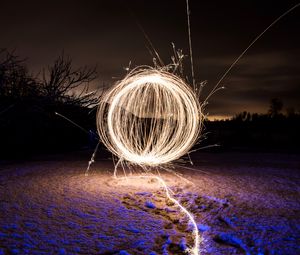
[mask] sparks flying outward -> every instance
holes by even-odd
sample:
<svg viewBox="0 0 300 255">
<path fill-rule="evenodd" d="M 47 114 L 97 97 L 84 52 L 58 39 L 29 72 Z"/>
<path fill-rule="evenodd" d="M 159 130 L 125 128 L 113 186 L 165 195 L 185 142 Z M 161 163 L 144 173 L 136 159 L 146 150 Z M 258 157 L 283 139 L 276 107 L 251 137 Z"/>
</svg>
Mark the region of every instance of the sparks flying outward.
<svg viewBox="0 0 300 255">
<path fill-rule="evenodd" d="M 148 67 L 136 69 L 131 72 L 104 95 L 99 105 L 97 116 L 97 121 L 98 131 L 103 142 L 111 152 L 120 159 L 142 166 L 157 166 L 163 164 L 169 163 L 179 158 L 188 153 L 197 140 L 201 129 L 202 121 L 202 117 L 201 106 L 195 94 L 189 86 L 179 77 L 169 72 Z"/>
</svg>

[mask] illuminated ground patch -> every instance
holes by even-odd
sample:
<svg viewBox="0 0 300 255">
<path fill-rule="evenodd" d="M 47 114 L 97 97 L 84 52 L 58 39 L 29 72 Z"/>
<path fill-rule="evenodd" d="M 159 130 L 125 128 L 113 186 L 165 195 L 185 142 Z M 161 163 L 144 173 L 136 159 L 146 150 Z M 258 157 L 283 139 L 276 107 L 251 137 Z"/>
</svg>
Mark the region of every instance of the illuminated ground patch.
<svg viewBox="0 0 300 255">
<path fill-rule="evenodd" d="M 60 162 L 36 162 L 2 168 L 0 174 L 0 254 L 133 254 L 162 254 L 166 250 L 170 254 L 181 254 L 184 246 L 190 242 L 191 230 L 183 216 L 165 197 L 163 190 L 157 190 L 155 182 L 135 184 L 129 187 L 120 183 L 116 186 L 115 180 L 111 179 L 112 164 L 104 162 L 96 163 L 89 177 L 84 177 L 85 161 L 62 161 Z M 215 155 L 214 162 L 223 162 L 222 166 L 216 165 L 204 167 L 203 162 L 201 168 L 210 174 L 186 171 L 184 175 L 194 182 L 195 186 L 187 185 L 168 174 L 166 179 L 174 192 L 174 196 L 195 215 L 201 234 L 204 238 L 202 254 L 244 254 L 248 252 L 252 254 L 299 254 L 299 236 L 300 222 L 297 216 L 300 210 L 298 189 L 299 185 L 299 170 L 294 157 L 284 161 L 289 163 L 280 163 L 278 158 L 269 158 L 268 165 L 273 160 L 274 168 L 257 166 L 262 161 L 238 155 L 242 165 L 228 165 L 228 157 L 237 157 L 233 155 L 227 155 L 223 157 Z"/>
</svg>

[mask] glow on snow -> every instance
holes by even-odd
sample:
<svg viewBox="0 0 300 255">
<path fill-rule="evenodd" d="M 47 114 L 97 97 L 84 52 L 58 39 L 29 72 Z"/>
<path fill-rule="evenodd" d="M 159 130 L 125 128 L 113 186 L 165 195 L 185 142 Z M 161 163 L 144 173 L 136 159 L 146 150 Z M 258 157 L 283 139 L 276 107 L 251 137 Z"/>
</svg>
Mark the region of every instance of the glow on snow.
<svg viewBox="0 0 300 255">
<path fill-rule="evenodd" d="M 161 187 L 163 188 L 166 194 L 167 198 L 180 208 L 181 211 L 189 218 L 190 222 L 193 226 L 193 232 L 194 246 L 191 248 L 189 248 L 185 251 L 191 254 L 196 255 L 200 254 L 200 250 L 199 248 L 201 240 L 197 226 L 197 224 L 193 216 L 179 201 L 175 199 L 171 196 L 170 191 L 172 192 L 165 182 L 160 176 L 154 175 L 150 174 L 152 175 L 138 175 L 127 177 L 119 177 L 118 180 L 124 180 L 122 179 L 129 181 L 134 182 L 135 179 L 156 179 Z"/>
<path fill-rule="evenodd" d="M 203 117 L 200 104 L 193 90 L 179 77 L 169 72 L 148 67 L 140 67 L 132 71 L 122 80 L 105 93 L 100 102 L 97 114 L 97 126 L 100 137 L 102 141 L 111 152 L 120 159 L 115 168 L 115 178 L 117 169 L 118 163 L 124 161 L 140 166 L 144 169 L 153 169 L 161 165 L 169 163 L 181 157 L 187 153 L 198 139 L 201 129 Z M 193 235 L 194 239 L 194 243 L 193 247 L 187 250 L 190 254 L 199 255 L 199 250 L 200 238 L 196 223 L 191 213 L 170 195 L 169 189 L 164 181 L 160 176 L 152 175 L 146 175 L 134 176 L 129 178 L 156 178 L 165 191 L 168 198 L 177 205 L 180 209 L 189 219 L 194 228 Z"/>
</svg>

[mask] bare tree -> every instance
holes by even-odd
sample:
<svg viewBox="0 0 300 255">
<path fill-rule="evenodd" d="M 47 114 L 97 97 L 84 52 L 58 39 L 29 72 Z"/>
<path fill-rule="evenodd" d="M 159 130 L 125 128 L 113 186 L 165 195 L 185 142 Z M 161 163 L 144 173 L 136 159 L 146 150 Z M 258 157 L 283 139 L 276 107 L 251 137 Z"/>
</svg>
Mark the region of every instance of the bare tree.
<svg viewBox="0 0 300 255">
<path fill-rule="evenodd" d="M 289 118 L 295 117 L 296 113 L 297 115 L 295 108 L 293 107 L 289 107 L 287 108 L 286 109 L 286 116 Z"/>
<path fill-rule="evenodd" d="M 275 98 L 271 99 L 270 103 L 270 107 L 268 112 L 271 117 L 273 117 L 278 116 L 281 111 L 283 108 L 283 102 L 278 98 Z"/>
<path fill-rule="evenodd" d="M 24 60 L 19 58 L 14 52 L 10 52 L 5 49 L 0 49 L 0 96 L 4 96 L 6 97 L 18 99 L 30 96 L 35 96 L 38 92 L 38 88 L 35 79 L 28 74 L 28 71 L 24 63 Z"/>
<path fill-rule="evenodd" d="M 57 58 L 52 66 L 48 67 L 48 69 L 43 71 L 43 79 L 42 84 L 45 96 L 51 100 L 56 101 L 60 101 L 68 103 L 77 104 L 83 106 L 92 106 L 97 102 L 97 98 L 95 96 L 96 92 L 92 92 L 88 93 L 88 89 L 89 83 L 95 80 L 97 76 L 96 69 L 95 67 L 93 68 L 86 67 L 74 68 L 72 64 L 72 60 L 63 54 Z"/>
</svg>

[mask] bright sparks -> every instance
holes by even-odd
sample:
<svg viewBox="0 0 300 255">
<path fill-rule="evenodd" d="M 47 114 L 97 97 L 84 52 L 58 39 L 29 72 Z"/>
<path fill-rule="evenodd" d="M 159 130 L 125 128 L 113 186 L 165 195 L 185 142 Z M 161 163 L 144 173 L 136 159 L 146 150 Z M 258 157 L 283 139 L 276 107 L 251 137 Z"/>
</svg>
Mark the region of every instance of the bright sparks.
<svg viewBox="0 0 300 255">
<path fill-rule="evenodd" d="M 200 104 L 195 94 L 189 86 L 181 79 L 177 76 L 169 72 L 148 67 L 134 70 L 109 90 L 102 99 L 99 105 L 97 116 L 97 126 L 101 139 L 110 151 L 120 159 L 142 166 L 156 166 L 172 162 L 186 154 L 196 142 L 200 133 L 202 122 L 202 114 Z"/>
</svg>

